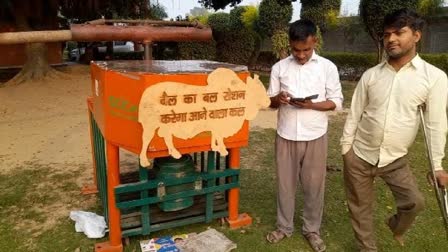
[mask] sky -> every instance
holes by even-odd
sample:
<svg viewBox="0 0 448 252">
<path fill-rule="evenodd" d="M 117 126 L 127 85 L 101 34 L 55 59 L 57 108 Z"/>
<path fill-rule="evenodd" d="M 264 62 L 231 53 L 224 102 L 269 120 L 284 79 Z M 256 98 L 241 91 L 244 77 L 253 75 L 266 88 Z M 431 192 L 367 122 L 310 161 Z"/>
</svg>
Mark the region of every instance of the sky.
<svg viewBox="0 0 448 252">
<path fill-rule="evenodd" d="M 165 7 L 169 18 L 174 18 L 179 15 L 183 17 L 190 12 L 191 9 L 195 7 L 201 7 L 197 0 L 150 0 L 155 3 L 158 2 Z M 359 0 L 341 0 L 341 15 L 345 16 L 354 15 L 358 14 Z M 293 2 L 293 12 L 292 21 L 299 19 L 300 13 L 300 0 L 295 1 L 297 2 Z M 259 4 L 262 0 L 243 0 L 240 5 L 255 5 Z M 223 12 L 230 12 L 231 8 L 227 7 Z M 445 6 L 448 6 L 448 0 L 445 0 Z"/>
</svg>

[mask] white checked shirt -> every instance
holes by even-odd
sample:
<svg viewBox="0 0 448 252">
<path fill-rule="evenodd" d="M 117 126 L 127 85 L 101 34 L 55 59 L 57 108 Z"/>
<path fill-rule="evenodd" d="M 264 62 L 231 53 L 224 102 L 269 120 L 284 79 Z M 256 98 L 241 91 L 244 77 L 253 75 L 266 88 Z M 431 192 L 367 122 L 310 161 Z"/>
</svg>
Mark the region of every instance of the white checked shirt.
<svg viewBox="0 0 448 252">
<path fill-rule="evenodd" d="M 320 102 L 330 100 L 336 104 L 336 109 L 341 109 L 343 97 L 337 67 L 330 61 L 314 53 L 307 63 L 301 65 L 291 56 L 277 62 L 272 68 L 270 79 L 270 85 L 267 92 L 268 96 L 273 97 L 277 95 L 282 91 L 287 92 L 294 97 L 302 98 L 317 94 L 318 98 L 312 100 L 312 102 Z M 289 105 L 281 105 L 278 112 L 277 132 L 282 138 L 295 141 L 309 141 L 319 138 L 327 132 L 328 122 L 327 112 L 306 109 L 302 109 Z"/>
<path fill-rule="evenodd" d="M 359 82 L 354 93 L 350 112 L 347 118 L 341 140 L 342 154 L 347 153 L 352 146 L 357 156 L 373 165 L 383 167 L 402 157 L 407 154 L 409 146 L 413 144 L 420 123 L 418 111 L 418 105 L 426 103 L 425 122 L 427 127 L 435 169 L 442 170 L 441 161 L 444 156 L 447 128 L 447 121 L 446 110 L 448 83 L 446 73 L 424 61 L 417 55 L 413 60 L 401 68 L 398 72 L 386 62 L 381 63 L 365 72 Z"/>
</svg>

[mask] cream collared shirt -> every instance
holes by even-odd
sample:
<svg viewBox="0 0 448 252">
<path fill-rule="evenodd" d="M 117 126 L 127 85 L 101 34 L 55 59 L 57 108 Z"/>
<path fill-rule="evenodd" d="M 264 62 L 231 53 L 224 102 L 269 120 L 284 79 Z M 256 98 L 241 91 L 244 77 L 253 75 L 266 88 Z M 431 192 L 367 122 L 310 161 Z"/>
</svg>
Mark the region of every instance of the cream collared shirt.
<svg viewBox="0 0 448 252">
<path fill-rule="evenodd" d="M 268 96 L 273 97 L 277 95 L 282 91 L 286 91 L 294 97 L 301 98 L 317 94 L 318 98 L 311 100 L 314 102 L 320 102 L 330 100 L 336 104 L 336 109 L 341 109 L 343 98 L 337 68 L 331 61 L 319 56 L 314 51 L 312 56 L 308 62 L 302 65 L 298 64 L 294 57 L 290 56 L 276 63 L 272 68 L 270 80 L 270 85 L 267 92 Z M 278 112 L 277 132 L 282 138 L 295 141 L 308 141 L 316 139 L 324 135 L 327 131 L 328 120 L 326 112 L 307 109 L 300 109 L 291 105 L 281 105 Z"/>
<path fill-rule="evenodd" d="M 352 146 L 357 156 L 371 164 L 383 167 L 406 155 L 416 136 L 420 122 L 418 111 L 418 106 L 425 103 L 426 107 L 424 115 L 436 171 L 442 169 L 441 161 L 444 156 L 447 130 L 447 117 L 446 112 L 448 85 L 447 76 L 443 71 L 424 61 L 417 55 L 397 72 L 386 62 L 381 63 L 365 72 L 361 78 L 354 92 L 350 111 L 346 121 L 341 140 L 342 154 L 347 153 Z"/>
</svg>

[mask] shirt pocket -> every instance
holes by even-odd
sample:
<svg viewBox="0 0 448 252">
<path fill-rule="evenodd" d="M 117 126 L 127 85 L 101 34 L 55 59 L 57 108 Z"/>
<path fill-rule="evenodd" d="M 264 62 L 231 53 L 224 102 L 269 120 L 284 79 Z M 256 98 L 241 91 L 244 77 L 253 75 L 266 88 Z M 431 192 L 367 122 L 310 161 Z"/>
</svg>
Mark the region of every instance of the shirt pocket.
<svg viewBox="0 0 448 252">
<path fill-rule="evenodd" d="M 290 94 L 294 93 L 293 90 L 295 83 L 294 85 L 294 81 L 290 76 L 286 75 L 283 75 L 285 76 L 280 76 L 280 91 L 284 91 L 290 93 Z"/>
<path fill-rule="evenodd" d="M 318 101 L 325 100 L 326 88 L 326 78 L 324 72 L 321 68 L 317 67 L 307 67 L 309 68 L 304 68 L 302 74 L 303 74 L 302 79 L 305 83 L 301 85 L 299 85 L 302 95 L 303 96 L 305 97 L 318 94 L 320 96 L 314 101 Z"/>
</svg>

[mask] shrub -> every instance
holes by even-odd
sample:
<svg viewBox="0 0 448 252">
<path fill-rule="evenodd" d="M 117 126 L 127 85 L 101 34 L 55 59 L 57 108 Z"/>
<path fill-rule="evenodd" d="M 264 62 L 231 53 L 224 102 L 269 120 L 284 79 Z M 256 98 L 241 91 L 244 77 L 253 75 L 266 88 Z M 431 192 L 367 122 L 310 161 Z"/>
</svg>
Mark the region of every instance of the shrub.
<svg viewBox="0 0 448 252">
<path fill-rule="evenodd" d="M 332 61 L 338 68 L 341 79 L 350 80 L 355 80 L 359 79 L 364 71 L 373 66 L 376 65 L 376 55 L 371 53 L 356 53 L 334 52 L 330 53 L 326 52 L 320 55 Z"/>
<path fill-rule="evenodd" d="M 239 7 L 232 10 L 231 14 L 223 13 L 218 13 L 210 15 L 208 21 L 208 25 L 213 29 L 213 36 L 216 42 L 216 60 L 226 62 L 237 64 L 248 64 L 252 56 L 252 59 L 256 43 L 256 37 L 254 33 L 246 28 L 241 20 L 241 16 L 245 9 L 244 7 Z M 231 17 L 236 20 L 231 21 Z"/>
<path fill-rule="evenodd" d="M 322 56 L 332 61 L 338 68 L 341 79 L 348 80 L 357 80 L 362 76 L 363 72 L 377 64 L 376 59 L 376 54 L 372 53 L 357 53 L 335 52 L 325 52 L 320 54 Z M 448 73 L 448 54 L 419 54 L 424 60 Z M 273 52 L 262 51 L 259 56 L 255 66 L 251 68 L 264 71 L 270 71 L 270 67 L 277 61 Z"/>
<path fill-rule="evenodd" d="M 240 7 L 236 7 L 231 10 L 229 16 L 229 29 L 232 30 L 237 30 L 245 28 L 245 26 L 242 19 L 244 12 L 245 14 L 246 8 L 245 6 L 238 6 Z"/>
<path fill-rule="evenodd" d="M 181 60 L 194 60 L 198 59 L 211 60 L 215 60 L 216 58 L 216 42 L 213 40 L 209 42 L 182 42 L 178 43 L 178 58 Z"/>
<path fill-rule="evenodd" d="M 288 56 L 290 50 L 289 41 L 289 37 L 287 31 L 283 30 L 278 30 L 280 31 L 275 32 L 271 38 L 272 45 L 273 49 L 273 52 L 278 59 L 280 59 L 284 58 Z"/>
<path fill-rule="evenodd" d="M 217 47 L 217 59 L 220 61 L 232 63 L 237 64 L 242 64 L 247 65 L 251 57 L 255 47 L 255 38 L 248 29 L 243 29 L 238 31 L 233 31 L 227 34 L 226 39 L 218 42 Z"/>
<path fill-rule="evenodd" d="M 258 8 L 254 6 L 246 6 L 245 12 L 243 13 L 241 18 L 243 23 L 247 29 L 252 30 L 256 30 L 256 23 L 259 17 L 258 14 Z"/>
<path fill-rule="evenodd" d="M 256 60 L 255 64 L 251 65 L 251 69 L 257 71 L 269 72 L 271 69 L 271 68 L 278 60 L 273 52 L 269 51 L 261 51 L 258 56 L 257 60 Z"/>
<path fill-rule="evenodd" d="M 448 54 L 420 54 L 420 55 L 422 58 L 423 59 L 429 63 L 443 70 L 444 72 L 448 74 Z"/>
<path fill-rule="evenodd" d="M 224 39 L 225 39 L 227 33 L 230 31 L 229 26 L 229 19 L 230 15 L 227 13 L 216 13 L 209 16 L 207 22 L 208 20 L 208 25 L 212 28 L 213 34 L 214 39 L 219 43 L 219 41 L 217 40 Z"/>
<path fill-rule="evenodd" d="M 327 52 L 320 54 L 324 57 L 330 60 L 334 63 L 339 67 L 354 67 L 358 66 L 366 69 L 371 67 L 375 65 L 376 63 L 376 59 L 374 54 L 370 53 L 356 53 L 336 52 Z"/>
<path fill-rule="evenodd" d="M 292 7 L 291 3 L 282 5 L 276 0 L 264 0 L 260 3 L 259 10 L 259 17 L 257 26 L 258 26 L 260 30 L 260 34 L 264 34 L 268 37 L 271 37 L 276 31 L 285 29 L 287 27 L 292 16 Z"/>
<path fill-rule="evenodd" d="M 369 68 L 375 66 L 377 63 L 376 59 L 376 55 L 371 53 L 331 53 L 325 52 L 327 53 L 322 53 L 322 56 L 330 60 L 337 65 L 340 75 L 342 79 L 347 79 L 352 80 L 359 79 L 363 72 Z M 448 73 L 448 54 L 419 54 L 424 60 Z"/>
<path fill-rule="evenodd" d="M 152 48 L 152 58 L 155 60 L 175 60 L 177 57 L 177 42 L 171 41 L 160 41 L 162 42 L 157 42 L 153 43 Z"/>
<path fill-rule="evenodd" d="M 77 47 L 77 42 L 73 41 L 67 41 L 66 43 L 66 47 L 68 52 L 72 51 L 72 50 L 77 48 L 78 46 Z"/>
</svg>

